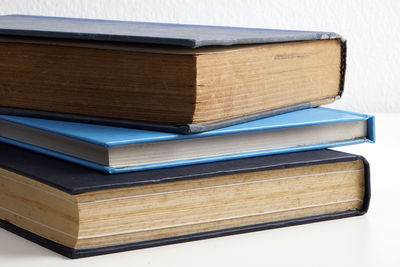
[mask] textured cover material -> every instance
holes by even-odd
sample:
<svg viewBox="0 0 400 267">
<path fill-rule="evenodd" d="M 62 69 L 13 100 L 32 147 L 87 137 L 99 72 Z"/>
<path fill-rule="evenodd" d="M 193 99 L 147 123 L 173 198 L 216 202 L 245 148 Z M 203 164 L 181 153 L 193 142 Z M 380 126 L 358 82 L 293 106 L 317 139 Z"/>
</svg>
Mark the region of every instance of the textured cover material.
<svg viewBox="0 0 400 267">
<path fill-rule="evenodd" d="M 360 156 L 329 150 L 318 150 L 235 160 L 190 166 L 179 167 L 161 170 L 156 170 L 114 175 L 111 180 L 107 175 L 77 165 L 5 144 L 0 144 L 0 167 L 25 176 L 61 190 L 70 194 L 76 194 L 104 189 L 128 187 L 146 184 L 153 184 L 172 181 L 177 181 L 207 177 L 212 177 L 237 173 L 297 167 L 318 164 L 323 164 L 337 162 L 351 161 L 363 159 L 365 168 L 365 190 L 364 203 L 362 209 L 358 211 L 350 211 L 279 221 L 193 234 L 168 238 L 110 246 L 85 249 L 74 249 L 58 244 L 13 225 L 5 221 L 0 221 L 0 227 L 10 231 L 52 250 L 71 258 L 76 258 L 116 252 L 175 243 L 228 235 L 247 232 L 288 226 L 360 215 L 364 214 L 368 209 L 370 198 L 369 165 L 367 161 Z"/>
<path fill-rule="evenodd" d="M 86 142 L 103 147 L 110 147 L 151 142 L 180 140 L 183 139 L 242 133 L 260 131 L 265 131 L 286 128 L 317 125 L 366 120 L 368 125 L 368 133 L 366 139 L 342 140 L 337 142 L 327 143 L 319 143 L 311 145 L 296 146 L 264 150 L 245 152 L 227 155 L 214 156 L 184 160 L 164 162 L 132 166 L 114 167 L 105 166 L 78 158 L 35 146 L 10 139 L 1 136 L 1 128 L 0 131 L 0 141 L 6 142 L 11 144 L 66 160 L 92 168 L 110 173 L 118 173 L 150 169 L 171 167 L 250 157 L 260 156 L 281 153 L 293 152 L 312 149 L 318 149 L 344 145 L 348 145 L 360 143 L 367 141 L 374 142 L 375 138 L 374 129 L 374 118 L 368 115 L 352 113 L 343 111 L 319 107 L 292 112 L 210 131 L 191 135 L 183 135 L 177 134 L 116 127 L 60 121 L 47 120 L 34 118 L 0 115 L 0 120 L 3 120 L 53 133 Z"/>
<path fill-rule="evenodd" d="M 296 41 L 306 41 L 324 39 L 338 39 L 342 41 L 340 80 L 338 98 L 343 93 L 346 65 L 346 42 L 338 34 L 331 32 L 320 32 L 246 28 L 173 24 L 138 22 L 97 20 L 19 15 L 0 16 L 0 35 L 49 38 L 72 39 L 99 41 L 121 42 L 181 46 L 195 48 L 206 46 L 225 46 L 245 44 L 274 43 Z M 60 119 L 68 121 L 75 121 L 136 128 L 143 129 L 188 134 L 198 133 L 279 114 L 292 111 L 311 107 L 311 103 L 299 103 L 294 105 L 216 122 L 203 124 L 168 125 L 138 121 L 122 120 L 52 112 L 29 110 L 6 107 L 0 107 L 0 113 L 10 115 L 29 116 L 52 119 Z"/>
<path fill-rule="evenodd" d="M 83 19 L 37 16 L 15 15 L 9 15 L 5 16 L 0 16 L 0 35 L 7 35 L 37 37 L 106 41 L 125 42 L 149 44 L 174 45 L 195 48 L 204 46 L 219 45 L 225 46 L 243 44 L 272 43 L 294 41 L 301 41 L 325 39 L 341 39 L 340 35 L 332 32 L 323 32 L 301 31 L 266 29 L 210 26 L 157 23 L 118 21 Z"/>
</svg>

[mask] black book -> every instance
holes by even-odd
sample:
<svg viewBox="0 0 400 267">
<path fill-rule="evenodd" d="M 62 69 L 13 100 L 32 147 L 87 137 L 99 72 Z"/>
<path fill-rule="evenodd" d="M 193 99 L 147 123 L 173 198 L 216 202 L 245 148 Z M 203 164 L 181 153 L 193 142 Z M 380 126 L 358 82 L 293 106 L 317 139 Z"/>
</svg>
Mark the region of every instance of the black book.
<svg viewBox="0 0 400 267">
<path fill-rule="evenodd" d="M 109 175 L 67 162 L 1 143 L 0 148 L 0 223 L 1 227 L 70 258 L 77 258 L 162 245 L 307 223 L 360 215 L 367 211 L 370 197 L 369 166 L 364 157 L 331 150 L 317 150 L 235 160 L 164 169 Z"/>
</svg>

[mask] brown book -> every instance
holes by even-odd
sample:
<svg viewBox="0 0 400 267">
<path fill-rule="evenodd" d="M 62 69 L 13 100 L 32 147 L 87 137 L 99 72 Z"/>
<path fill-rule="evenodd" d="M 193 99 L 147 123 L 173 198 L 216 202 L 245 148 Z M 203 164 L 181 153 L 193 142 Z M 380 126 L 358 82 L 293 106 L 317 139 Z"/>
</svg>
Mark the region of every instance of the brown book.
<svg viewBox="0 0 400 267">
<path fill-rule="evenodd" d="M 37 111 L 48 116 L 52 112 L 63 115 L 82 116 L 98 118 L 102 121 L 113 120 L 142 122 L 173 126 L 180 125 L 212 125 L 208 128 L 192 127 L 187 132 L 203 131 L 290 110 L 330 103 L 341 95 L 343 88 L 345 65 L 345 43 L 338 34 L 322 33 L 182 25 L 96 21 L 24 16 L 2 16 L 0 22 L 0 107 Z"/>
</svg>

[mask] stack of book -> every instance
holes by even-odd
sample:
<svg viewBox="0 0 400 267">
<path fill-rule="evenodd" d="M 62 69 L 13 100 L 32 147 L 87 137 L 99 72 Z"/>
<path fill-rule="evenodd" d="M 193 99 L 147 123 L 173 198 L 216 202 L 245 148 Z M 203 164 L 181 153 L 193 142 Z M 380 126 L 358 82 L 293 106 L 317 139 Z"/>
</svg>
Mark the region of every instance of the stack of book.
<svg viewBox="0 0 400 267">
<path fill-rule="evenodd" d="M 332 147 L 374 141 L 374 117 L 366 115 L 320 107 L 339 98 L 343 92 L 346 63 L 346 42 L 336 33 L 220 27 L 24 16 L 0 16 L 0 226 L 66 256 L 74 258 L 259 230 L 359 215 L 367 212 L 370 194 L 368 163 L 363 157 L 326 149 Z"/>
</svg>

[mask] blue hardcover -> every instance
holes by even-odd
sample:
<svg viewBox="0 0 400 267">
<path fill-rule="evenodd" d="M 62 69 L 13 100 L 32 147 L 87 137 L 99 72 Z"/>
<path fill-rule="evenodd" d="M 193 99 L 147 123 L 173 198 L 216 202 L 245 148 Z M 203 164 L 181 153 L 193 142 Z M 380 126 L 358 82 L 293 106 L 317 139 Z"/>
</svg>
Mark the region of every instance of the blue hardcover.
<svg viewBox="0 0 400 267">
<path fill-rule="evenodd" d="M 24 148 L 86 166 L 98 170 L 110 173 L 117 173 L 171 167 L 219 161 L 300 151 L 327 148 L 362 143 L 366 141 L 371 142 L 375 142 L 375 136 L 374 117 L 369 115 L 360 114 L 321 107 L 316 107 L 292 112 L 248 122 L 228 127 L 191 135 L 186 135 L 162 132 L 117 127 L 42 119 L 16 116 L 0 115 L 0 120 L 5 120 L 14 123 L 30 127 L 76 139 L 96 145 L 104 147 L 113 147 L 117 146 L 150 142 L 166 141 L 222 135 L 279 129 L 314 125 L 366 120 L 367 122 L 367 137 L 363 138 L 330 143 L 323 143 L 303 146 L 299 146 L 249 152 L 227 155 L 193 159 L 132 166 L 116 167 L 105 166 L 78 158 L 7 138 L 3 137 L 0 130 L 0 141 Z"/>
</svg>

